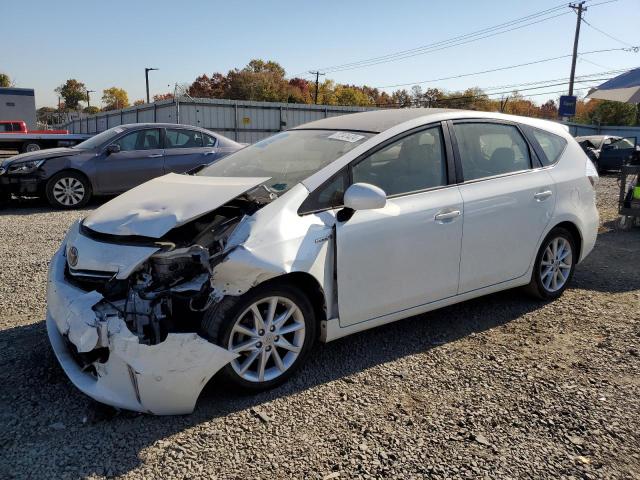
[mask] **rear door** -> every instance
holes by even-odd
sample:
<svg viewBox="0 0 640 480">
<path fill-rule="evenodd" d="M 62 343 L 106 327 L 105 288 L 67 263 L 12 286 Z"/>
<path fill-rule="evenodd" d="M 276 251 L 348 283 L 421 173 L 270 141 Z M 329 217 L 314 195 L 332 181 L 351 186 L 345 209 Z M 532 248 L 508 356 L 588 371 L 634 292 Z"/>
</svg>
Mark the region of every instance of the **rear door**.
<svg viewBox="0 0 640 480">
<path fill-rule="evenodd" d="M 515 279 L 525 274 L 533 260 L 539 240 L 553 213 L 555 202 L 555 187 L 550 175 L 538 162 L 521 132 L 515 124 L 483 121 L 454 121 L 452 127 L 456 146 L 456 162 L 463 175 L 460 191 L 464 205 L 463 232 L 461 255 L 459 294 Z"/>
<path fill-rule="evenodd" d="M 133 131 L 121 137 L 112 143 L 119 145 L 120 151 L 116 153 L 109 153 L 105 150 L 101 158 L 96 161 L 96 180 L 101 193 L 120 193 L 163 174 L 163 150 L 161 146 L 161 128 L 150 128 Z"/>
<path fill-rule="evenodd" d="M 165 142 L 164 173 L 183 173 L 197 166 L 210 163 L 216 159 L 218 154 L 215 137 L 209 136 L 198 130 L 185 129 L 179 128 L 167 128 L 165 131 Z"/>
</svg>

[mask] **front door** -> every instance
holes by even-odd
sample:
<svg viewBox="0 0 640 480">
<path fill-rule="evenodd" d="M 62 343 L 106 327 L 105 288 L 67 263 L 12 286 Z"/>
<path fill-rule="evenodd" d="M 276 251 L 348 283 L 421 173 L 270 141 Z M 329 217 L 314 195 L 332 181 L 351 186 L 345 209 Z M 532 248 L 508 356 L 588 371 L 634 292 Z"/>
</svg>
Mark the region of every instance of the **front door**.
<svg viewBox="0 0 640 480">
<path fill-rule="evenodd" d="M 153 128 L 151 129 L 138 130 L 127 134 L 114 142 L 120 147 L 120 151 L 116 153 L 109 153 L 105 151 L 96 163 L 97 183 L 101 193 L 120 193 L 163 174 L 163 152 L 160 141 L 160 129 Z"/>
<path fill-rule="evenodd" d="M 405 137 L 377 151 L 352 167 L 353 181 L 373 184 L 385 190 L 388 196 L 387 205 L 382 209 L 355 212 L 352 217 L 336 226 L 338 300 L 340 324 L 346 326 L 373 319 L 452 296 L 457 293 L 462 227 L 462 199 L 457 186 L 448 184 L 445 152 L 441 130 L 439 125 Z"/>
<path fill-rule="evenodd" d="M 553 212 L 556 193 L 554 182 L 546 170 L 533 167 L 530 149 L 518 128 L 514 125 L 488 122 L 480 123 L 463 122 L 454 124 L 453 129 L 457 143 L 464 181 L 459 187 L 464 205 L 464 219 L 460 272 L 460 294 L 518 278 L 526 273 L 536 254 L 537 246 Z"/>
</svg>

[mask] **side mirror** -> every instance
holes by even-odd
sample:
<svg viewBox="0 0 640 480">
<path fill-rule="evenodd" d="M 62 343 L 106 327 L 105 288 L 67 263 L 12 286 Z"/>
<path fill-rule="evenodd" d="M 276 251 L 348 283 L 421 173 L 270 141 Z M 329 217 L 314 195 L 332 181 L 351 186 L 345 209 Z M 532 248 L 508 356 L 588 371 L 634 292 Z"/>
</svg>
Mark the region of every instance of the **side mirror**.
<svg viewBox="0 0 640 480">
<path fill-rule="evenodd" d="M 111 144 L 107 147 L 106 152 L 110 154 L 115 153 L 117 153 L 121 151 L 121 148 L 119 144 Z"/>
<path fill-rule="evenodd" d="M 344 194 L 344 199 L 343 203 L 345 207 L 354 210 L 367 210 L 383 208 L 386 204 L 386 193 L 380 188 L 371 184 L 365 183 L 355 183 L 348 188 Z"/>
</svg>

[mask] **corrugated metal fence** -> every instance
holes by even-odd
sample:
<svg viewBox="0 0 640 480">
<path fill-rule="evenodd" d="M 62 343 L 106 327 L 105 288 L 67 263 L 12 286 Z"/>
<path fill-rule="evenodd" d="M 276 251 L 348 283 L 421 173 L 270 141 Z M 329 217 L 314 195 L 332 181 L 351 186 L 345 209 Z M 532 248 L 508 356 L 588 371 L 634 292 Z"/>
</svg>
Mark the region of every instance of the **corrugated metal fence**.
<svg viewBox="0 0 640 480">
<path fill-rule="evenodd" d="M 124 124 L 148 122 L 157 123 L 178 123 L 197 126 L 217 132 L 239 142 L 252 143 L 267 137 L 279 131 L 288 129 L 307 122 L 348 113 L 370 110 L 371 108 L 261 102 L 214 99 L 181 99 L 178 103 L 168 100 L 131 107 L 125 109 L 99 113 L 91 116 L 82 116 L 64 123 L 63 127 L 74 133 L 99 133 L 112 127 Z"/>
<path fill-rule="evenodd" d="M 622 137 L 637 137 L 640 143 L 640 127 L 620 126 L 611 126 L 589 125 L 579 124 L 568 122 L 562 122 L 569 127 L 570 133 L 574 136 L 603 135 L 610 135 Z"/>
</svg>

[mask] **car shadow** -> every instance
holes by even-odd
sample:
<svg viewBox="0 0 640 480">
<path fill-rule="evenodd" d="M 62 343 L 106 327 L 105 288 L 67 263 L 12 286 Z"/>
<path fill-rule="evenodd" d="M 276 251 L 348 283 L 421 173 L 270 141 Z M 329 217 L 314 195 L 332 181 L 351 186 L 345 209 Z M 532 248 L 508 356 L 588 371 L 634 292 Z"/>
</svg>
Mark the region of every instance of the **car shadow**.
<svg viewBox="0 0 640 480">
<path fill-rule="evenodd" d="M 331 382 L 346 381 L 354 374 L 398 359 L 425 352 L 480 332 L 506 325 L 528 313 L 544 307 L 545 303 L 532 299 L 517 289 L 498 293 L 399 321 L 326 344 L 317 344 L 300 372 L 280 388 L 254 395 L 245 395 L 229 390 L 215 377 L 204 390 L 192 415 L 171 417 L 159 417 L 116 410 L 93 401 L 74 388 L 61 370 L 49 346 L 43 322 L 0 331 L 0 448 L 6 452 L 5 460 L 0 462 L 0 476 L 14 470 L 16 459 L 28 458 L 40 451 L 56 451 L 57 445 L 65 445 L 57 453 L 38 460 L 49 476 L 58 478 L 64 472 L 74 477 L 87 476 L 94 474 L 124 475 L 142 464 L 143 450 L 159 441 L 191 427 Z M 588 274 L 581 266 L 576 275 L 577 287 L 583 289 L 601 289 L 601 277 Z M 11 434 L 14 426 L 27 419 L 31 422 L 26 439 L 23 428 L 20 438 Z M 127 437 L 128 449 L 115 448 L 113 438 Z M 389 381 L 401 381 L 402 372 L 389 373 Z"/>
</svg>

